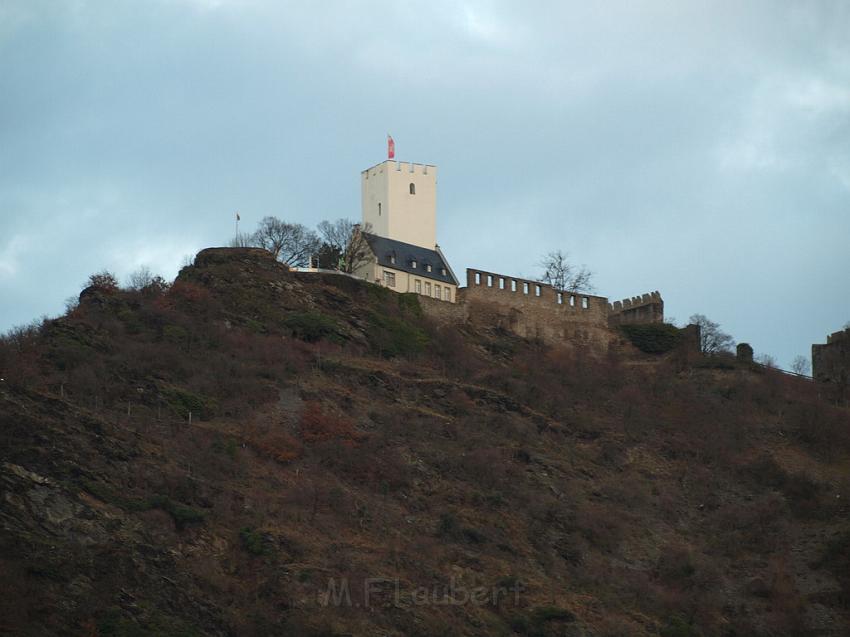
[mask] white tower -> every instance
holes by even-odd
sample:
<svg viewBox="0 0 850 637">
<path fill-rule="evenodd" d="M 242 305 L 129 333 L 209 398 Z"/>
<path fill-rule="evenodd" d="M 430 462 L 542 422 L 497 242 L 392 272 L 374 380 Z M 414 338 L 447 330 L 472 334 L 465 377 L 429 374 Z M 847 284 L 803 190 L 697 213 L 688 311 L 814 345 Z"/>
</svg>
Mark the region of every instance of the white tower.
<svg viewBox="0 0 850 637">
<path fill-rule="evenodd" d="M 436 243 L 436 186 L 437 170 L 436 166 L 387 160 L 361 172 L 362 222 L 371 225 L 371 232 L 380 236 L 434 250 Z"/>
</svg>

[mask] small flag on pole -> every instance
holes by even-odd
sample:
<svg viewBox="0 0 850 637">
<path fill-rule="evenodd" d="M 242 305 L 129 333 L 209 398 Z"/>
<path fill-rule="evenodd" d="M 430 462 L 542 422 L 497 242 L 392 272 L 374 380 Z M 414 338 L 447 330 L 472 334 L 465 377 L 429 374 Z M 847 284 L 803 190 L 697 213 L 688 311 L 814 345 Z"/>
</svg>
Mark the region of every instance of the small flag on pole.
<svg viewBox="0 0 850 637">
<path fill-rule="evenodd" d="M 390 134 L 387 135 L 388 153 L 388 159 L 395 159 L 395 144 L 393 139 Z"/>
</svg>

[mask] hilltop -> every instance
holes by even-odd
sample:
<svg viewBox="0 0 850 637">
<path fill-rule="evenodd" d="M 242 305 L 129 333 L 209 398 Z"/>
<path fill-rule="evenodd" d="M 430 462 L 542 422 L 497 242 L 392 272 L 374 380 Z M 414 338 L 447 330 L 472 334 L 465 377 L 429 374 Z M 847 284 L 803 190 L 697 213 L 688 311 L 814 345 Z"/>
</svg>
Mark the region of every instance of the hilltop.
<svg viewBox="0 0 850 637">
<path fill-rule="evenodd" d="M 850 629 L 850 412 L 827 401 L 812 382 L 724 359 L 704 359 L 680 350 L 644 355 L 624 339 L 606 352 L 570 342 L 554 347 L 482 322 L 439 323 L 422 311 L 419 299 L 341 275 L 291 272 L 260 249 L 205 249 L 173 282 L 126 291 L 109 285 L 88 287 L 68 315 L 14 332 L 0 343 L 2 457 L 0 633 L 19 635 L 588 635 L 601 636 L 843 635 Z"/>
</svg>

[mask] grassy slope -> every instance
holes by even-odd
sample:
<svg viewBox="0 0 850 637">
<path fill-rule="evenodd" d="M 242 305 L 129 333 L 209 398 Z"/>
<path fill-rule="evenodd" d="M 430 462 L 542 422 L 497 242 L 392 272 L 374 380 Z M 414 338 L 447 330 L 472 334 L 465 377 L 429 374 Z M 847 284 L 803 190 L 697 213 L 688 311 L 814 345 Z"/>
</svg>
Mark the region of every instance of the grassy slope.
<svg viewBox="0 0 850 637">
<path fill-rule="evenodd" d="M 440 329 L 423 318 L 414 299 L 341 277 L 293 275 L 256 252 L 204 252 L 167 293 L 93 292 L 68 316 L 7 340 L 0 346 L 0 421 L 2 444 L 0 519 L 1 629 L 13 634 L 161 635 L 730 635 L 847 634 L 848 597 L 850 424 L 847 411 L 830 406 L 804 381 L 745 370 L 547 347 L 484 328 Z M 449 584 L 460 600 L 465 591 L 521 588 L 520 594 L 498 594 L 498 603 L 433 603 Z M 350 582 L 352 606 L 320 605 L 330 578 Z M 369 609 L 362 607 L 367 578 L 386 578 L 397 584 L 373 585 Z"/>
</svg>

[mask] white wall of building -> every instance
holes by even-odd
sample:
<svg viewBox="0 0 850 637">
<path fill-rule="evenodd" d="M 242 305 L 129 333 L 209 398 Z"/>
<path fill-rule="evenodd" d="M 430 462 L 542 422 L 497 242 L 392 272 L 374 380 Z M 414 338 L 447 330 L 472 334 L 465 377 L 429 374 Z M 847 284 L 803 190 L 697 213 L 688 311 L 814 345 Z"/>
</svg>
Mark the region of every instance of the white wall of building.
<svg viewBox="0 0 850 637">
<path fill-rule="evenodd" d="M 362 222 L 371 225 L 372 232 L 381 236 L 431 249 L 436 246 L 436 196 L 437 170 L 435 166 L 388 160 L 361 172 L 361 190 Z M 415 192 L 411 194 L 411 184 Z"/>
</svg>

